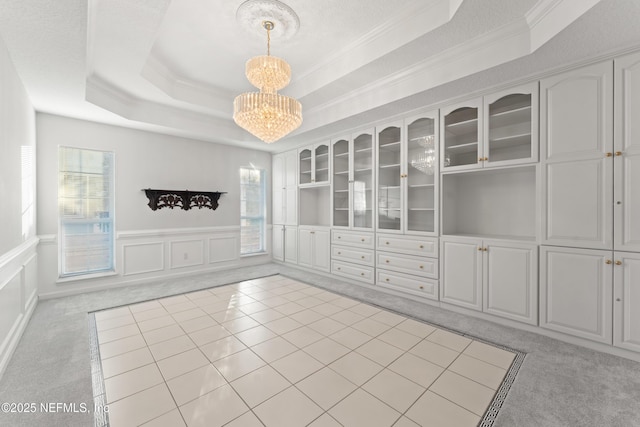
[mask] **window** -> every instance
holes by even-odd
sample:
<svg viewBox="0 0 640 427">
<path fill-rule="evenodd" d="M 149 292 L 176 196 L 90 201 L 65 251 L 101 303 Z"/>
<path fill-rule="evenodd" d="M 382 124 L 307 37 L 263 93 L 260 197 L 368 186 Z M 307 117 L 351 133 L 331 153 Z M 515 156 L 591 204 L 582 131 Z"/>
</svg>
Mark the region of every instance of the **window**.
<svg viewBox="0 0 640 427">
<path fill-rule="evenodd" d="M 59 177 L 58 196 L 60 227 L 60 276 L 64 277 L 110 271 L 114 270 L 114 207 L 113 195 L 114 181 L 114 153 L 74 148 L 59 147 Z"/>
<path fill-rule="evenodd" d="M 241 209 L 241 255 L 251 254 L 265 252 L 265 187 L 264 170 L 253 168 L 240 168 L 240 185 L 241 189 L 240 193 Z"/>
</svg>

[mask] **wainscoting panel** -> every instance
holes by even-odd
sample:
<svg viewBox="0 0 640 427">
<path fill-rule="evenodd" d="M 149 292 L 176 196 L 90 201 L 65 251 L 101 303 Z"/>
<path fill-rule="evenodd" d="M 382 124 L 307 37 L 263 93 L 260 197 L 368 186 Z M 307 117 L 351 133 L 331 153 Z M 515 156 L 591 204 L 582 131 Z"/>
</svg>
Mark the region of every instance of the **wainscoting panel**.
<svg viewBox="0 0 640 427">
<path fill-rule="evenodd" d="M 204 264 L 204 242 L 201 238 L 196 240 L 178 241 L 171 241 L 170 244 L 171 249 L 170 252 L 170 268 L 172 269 L 197 266 Z"/>
<path fill-rule="evenodd" d="M 164 242 L 145 242 L 143 243 L 131 243 L 122 245 L 122 276 L 155 272 L 164 270 Z"/>
<path fill-rule="evenodd" d="M 14 249 L 0 256 L 0 379 L 5 370 L 37 303 L 38 297 L 38 282 L 37 251 L 38 238 L 34 237 Z"/>
<path fill-rule="evenodd" d="M 209 263 L 212 264 L 223 262 L 236 261 L 239 256 L 239 236 L 231 235 L 222 236 L 211 238 L 209 240 Z"/>
</svg>

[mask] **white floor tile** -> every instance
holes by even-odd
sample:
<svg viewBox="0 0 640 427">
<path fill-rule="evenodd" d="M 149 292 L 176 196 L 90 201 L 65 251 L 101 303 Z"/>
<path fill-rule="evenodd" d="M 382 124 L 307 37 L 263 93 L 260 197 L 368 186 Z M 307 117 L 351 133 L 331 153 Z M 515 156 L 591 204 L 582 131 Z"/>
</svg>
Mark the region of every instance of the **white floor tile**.
<svg viewBox="0 0 640 427">
<path fill-rule="evenodd" d="M 271 366 L 275 368 L 280 373 L 292 383 L 296 383 L 301 380 L 324 367 L 325 366 L 311 356 L 304 352 L 299 350 L 272 363 Z"/>
<path fill-rule="evenodd" d="M 432 326 L 422 322 L 412 319 L 407 319 L 397 325 L 396 324 L 396 328 L 404 331 L 421 338 L 425 338 L 436 330 L 436 328 Z"/>
<path fill-rule="evenodd" d="M 255 408 L 254 412 L 265 425 L 267 427 L 296 427 L 305 426 L 322 414 L 323 410 L 295 387 L 291 387 L 264 402 Z"/>
<path fill-rule="evenodd" d="M 382 366 L 359 354 L 352 351 L 334 362 L 327 366 L 343 376 L 356 385 L 360 386 L 373 377 L 384 368 Z"/>
<path fill-rule="evenodd" d="M 245 330 L 253 328 L 260 325 L 260 323 L 248 316 L 243 315 L 243 317 L 239 317 L 229 321 L 220 324 L 225 328 L 234 334 L 241 332 Z"/>
<path fill-rule="evenodd" d="M 110 427 L 134 427 L 154 419 L 176 408 L 174 401 L 166 385 L 163 383 L 156 386 L 113 403 L 109 404 L 109 417 Z"/>
<path fill-rule="evenodd" d="M 469 338 L 447 331 L 440 329 L 438 329 L 435 331 L 426 338 L 427 340 L 459 352 L 463 351 L 471 342 L 472 340 Z"/>
<path fill-rule="evenodd" d="M 141 332 L 147 332 L 156 329 L 168 326 L 177 323 L 169 314 L 164 316 L 158 317 L 151 319 L 143 321 L 139 321 L 137 324 Z"/>
<path fill-rule="evenodd" d="M 255 327 L 235 334 L 235 337 L 239 339 L 244 344 L 249 347 L 253 346 L 273 338 L 277 336 L 276 334 L 261 324 Z"/>
<path fill-rule="evenodd" d="M 175 400 L 178 405 L 183 405 L 228 383 L 211 363 L 174 378 L 167 381 L 167 384 Z"/>
<path fill-rule="evenodd" d="M 289 317 L 282 317 L 282 318 L 266 323 L 265 326 L 275 333 L 281 335 L 303 326 L 302 324 Z"/>
<path fill-rule="evenodd" d="M 299 348 L 303 348 L 307 346 L 324 338 L 321 334 L 308 327 L 304 326 L 282 335 L 283 338 L 295 345 Z"/>
<path fill-rule="evenodd" d="M 423 340 L 411 349 L 409 352 L 426 360 L 446 368 L 461 354 L 456 351 L 427 340 Z"/>
<path fill-rule="evenodd" d="M 448 370 L 456 373 L 486 386 L 494 390 L 497 390 L 502 382 L 506 374 L 506 370 L 478 359 L 461 354 L 449 367 Z"/>
<path fill-rule="evenodd" d="M 104 380 L 105 389 L 106 391 L 107 403 L 111 403 L 162 383 L 165 383 L 156 364 L 150 364 L 123 373 Z"/>
<path fill-rule="evenodd" d="M 397 347 L 405 351 L 407 351 L 421 341 L 421 338 L 396 328 L 393 328 L 379 335 L 377 339 L 381 340 Z"/>
<path fill-rule="evenodd" d="M 356 390 L 357 386 L 329 368 L 323 368 L 297 383 L 296 387 L 317 404 L 325 410 L 329 409 L 341 400 Z"/>
<path fill-rule="evenodd" d="M 280 392 L 291 386 L 291 383 L 270 366 L 264 366 L 256 370 L 245 375 L 231 383 L 232 386 L 248 406 L 252 408 L 265 401 Z"/>
<path fill-rule="evenodd" d="M 332 417 L 327 413 L 325 413 L 315 420 L 310 424 L 309 423 L 309 427 L 341 427 L 341 424 L 339 423 Z"/>
<path fill-rule="evenodd" d="M 102 360 L 102 367 L 103 377 L 106 379 L 114 376 L 155 362 L 148 348 L 144 347 L 139 349 L 124 353 L 114 357 Z"/>
<path fill-rule="evenodd" d="M 136 323 L 127 325 L 110 329 L 104 330 L 98 332 L 98 339 L 100 344 L 102 344 L 135 335 L 140 334 L 140 331 Z"/>
<path fill-rule="evenodd" d="M 179 322 L 180 326 L 188 333 L 191 333 L 199 330 L 218 325 L 218 322 L 209 316 L 204 316 Z"/>
<path fill-rule="evenodd" d="M 298 348 L 278 335 L 277 337 L 253 346 L 252 349 L 255 353 L 268 363 L 272 363 L 276 360 L 281 358 L 298 350 Z"/>
<path fill-rule="evenodd" d="M 414 421 L 421 426 L 456 427 L 474 427 L 478 425 L 480 417 L 444 398 L 432 392 L 428 391 L 406 412 L 406 417 Z"/>
<path fill-rule="evenodd" d="M 396 347 L 377 339 L 372 339 L 355 350 L 358 353 L 377 363 L 382 366 L 387 366 L 403 354 L 403 351 Z"/>
<path fill-rule="evenodd" d="M 423 387 L 429 388 L 434 381 L 441 375 L 445 368 L 443 368 L 409 353 L 405 353 L 388 366 L 388 368 Z"/>
<path fill-rule="evenodd" d="M 217 427 L 222 426 L 248 411 L 249 409 L 236 393 L 230 385 L 224 385 L 184 405 L 180 406 L 180 410 L 189 427 Z"/>
<path fill-rule="evenodd" d="M 195 348 L 158 361 L 157 364 L 163 376 L 166 380 L 182 375 L 197 368 L 208 365 L 209 361 L 198 348 Z"/>
<path fill-rule="evenodd" d="M 388 369 L 384 369 L 369 381 L 362 386 L 363 389 L 395 409 L 401 413 L 403 413 L 423 394 L 426 389 Z"/>
<path fill-rule="evenodd" d="M 229 423 L 224 426 L 226 427 L 264 427 L 258 418 L 251 412 L 246 412 L 246 413 L 235 419 Z"/>
<path fill-rule="evenodd" d="M 371 427 L 385 427 L 392 426 L 396 420 L 400 418 L 401 414 L 392 408 L 366 392 L 359 389 L 330 409 L 328 413 L 345 427 L 360 427 L 364 426 Z"/>
<path fill-rule="evenodd" d="M 143 333 L 144 338 L 148 345 L 152 345 L 164 341 L 181 336 L 185 334 L 184 330 L 177 324 L 173 324 L 171 325 L 149 331 Z"/>
<path fill-rule="evenodd" d="M 226 380 L 230 382 L 259 368 L 265 365 L 265 362 L 249 349 L 247 349 L 218 360 L 214 362 L 214 366 L 219 370 L 226 379 Z"/>
<path fill-rule="evenodd" d="M 186 335 L 181 336 L 157 343 L 149 346 L 149 348 L 156 361 L 158 361 L 182 352 L 195 348 L 195 345 L 191 339 Z"/>
<path fill-rule="evenodd" d="M 213 362 L 248 348 L 234 336 L 228 336 L 219 340 L 200 346 L 200 349 L 207 358 L 212 362 Z"/>
<path fill-rule="evenodd" d="M 230 332 L 220 325 L 217 325 L 198 330 L 189 334 L 190 338 L 193 340 L 196 345 L 201 346 L 208 343 L 213 342 L 231 335 Z"/>
<path fill-rule="evenodd" d="M 430 388 L 431 391 L 480 416 L 482 416 L 493 398 L 495 391 L 474 381 L 449 371 L 445 371 L 434 383 Z"/>
<path fill-rule="evenodd" d="M 101 358 L 104 359 L 112 357 L 131 351 L 146 347 L 146 343 L 141 334 L 136 335 L 109 342 L 99 346 L 100 354 Z"/>
<path fill-rule="evenodd" d="M 348 353 L 350 349 L 328 338 L 325 338 L 304 348 L 303 351 L 304 351 L 325 365 L 329 364 Z"/>
<path fill-rule="evenodd" d="M 347 327 L 329 336 L 333 340 L 353 350 L 359 347 L 368 341 L 372 340 L 372 337 L 356 329 L 349 327 Z"/>
<path fill-rule="evenodd" d="M 509 368 L 515 357 L 514 353 L 476 341 L 474 341 L 465 349 L 464 353 L 470 356 L 484 361 L 505 369 Z"/>
<path fill-rule="evenodd" d="M 187 427 L 178 409 L 175 409 L 171 411 L 142 425 L 141 427 Z"/>
</svg>

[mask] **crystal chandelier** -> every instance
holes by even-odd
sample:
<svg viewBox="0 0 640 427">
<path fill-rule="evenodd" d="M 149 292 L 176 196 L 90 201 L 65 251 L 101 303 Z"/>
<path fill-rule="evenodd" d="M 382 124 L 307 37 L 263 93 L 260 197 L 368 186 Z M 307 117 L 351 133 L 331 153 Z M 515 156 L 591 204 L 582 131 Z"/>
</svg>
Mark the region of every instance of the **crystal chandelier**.
<svg viewBox="0 0 640 427">
<path fill-rule="evenodd" d="M 259 92 L 250 92 L 241 94 L 235 98 L 233 119 L 238 125 L 263 141 L 269 143 L 275 142 L 300 126 L 302 122 L 302 106 L 298 100 L 280 94 L 276 92 L 289 84 L 291 72 L 289 64 L 282 59 L 270 55 L 270 32 L 274 27 L 274 22 L 266 20 L 261 23 L 267 32 L 267 55 L 259 56 L 249 59 L 246 64 L 246 76 L 250 83 L 259 89 Z"/>
</svg>

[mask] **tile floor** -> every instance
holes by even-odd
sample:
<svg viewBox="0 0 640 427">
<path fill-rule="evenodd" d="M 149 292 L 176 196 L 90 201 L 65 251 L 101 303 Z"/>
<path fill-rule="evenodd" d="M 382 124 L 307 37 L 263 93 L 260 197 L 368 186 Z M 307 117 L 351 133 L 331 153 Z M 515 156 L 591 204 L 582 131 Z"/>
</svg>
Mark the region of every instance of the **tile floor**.
<svg viewBox="0 0 640 427">
<path fill-rule="evenodd" d="M 199 426 L 266 427 L 335 426 L 477 426 L 492 401 L 515 357 L 515 353 L 284 277 L 277 275 L 97 312 L 95 322 L 110 426 Z"/>
</svg>

